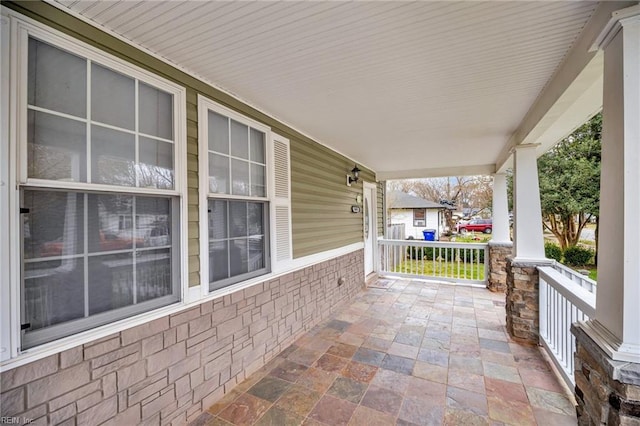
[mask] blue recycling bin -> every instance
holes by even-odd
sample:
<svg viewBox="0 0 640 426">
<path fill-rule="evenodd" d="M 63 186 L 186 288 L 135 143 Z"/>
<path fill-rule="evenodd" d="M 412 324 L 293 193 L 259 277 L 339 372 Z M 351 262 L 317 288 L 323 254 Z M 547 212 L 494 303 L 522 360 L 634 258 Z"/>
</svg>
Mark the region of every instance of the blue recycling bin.
<svg viewBox="0 0 640 426">
<path fill-rule="evenodd" d="M 423 232 L 424 240 L 427 241 L 435 241 L 435 237 L 436 231 L 435 229 L 424 229 Z"/>
</svg>

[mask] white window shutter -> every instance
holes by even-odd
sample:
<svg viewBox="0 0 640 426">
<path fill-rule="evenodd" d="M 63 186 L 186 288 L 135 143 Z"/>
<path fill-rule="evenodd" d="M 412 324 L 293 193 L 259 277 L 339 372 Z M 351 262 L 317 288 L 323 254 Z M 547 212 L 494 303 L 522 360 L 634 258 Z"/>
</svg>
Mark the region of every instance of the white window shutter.
<svg viewBox="0 0 640 426">
<path fill-rule="evenodd" d="M 273 175 L 272 218 L 271 222 L 274 232 L 272 232 L 272 269 L 275 271 L 283 269 L 292 259 L 291 203 L 290 154 L 290 144 L 289 140 L 273 133 L 273 141 L 272 145 L 273 153 Z"/>
</svg>

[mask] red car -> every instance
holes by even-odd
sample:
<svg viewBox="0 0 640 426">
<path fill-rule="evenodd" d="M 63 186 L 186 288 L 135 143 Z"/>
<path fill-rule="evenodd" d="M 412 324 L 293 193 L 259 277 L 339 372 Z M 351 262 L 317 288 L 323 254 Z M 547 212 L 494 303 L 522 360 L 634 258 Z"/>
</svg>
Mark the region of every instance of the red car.
<svg viewBox="0 0 640 426">
<path fill-rule="evenodd" d="M 115 234 L 105 233 L 101 230 L 99 234 L 100 239 L 99 248 L 100 251 L 111 251 L 131 249 L 134 241 L 130 238 L 121 238 Z M 65 242 L 64 244 L 62 237 L 55 239 L 57 240 L 41 243 L 39 256 L 43 257 L 58 256 L 62 255 Z M 144 239 L 137 238 L 136 243 L 137 247 L 144 247 L 145 243 Z"/>
<path fill-rule="evenodd" d="M 458 232 L 467 232 L 471 231 L 478 232 L 482 232 L 488 234 L 492 232 L 492 219 L 475 219 L 465 223 L 459 223 L 457 226 Z"/>
</svg>

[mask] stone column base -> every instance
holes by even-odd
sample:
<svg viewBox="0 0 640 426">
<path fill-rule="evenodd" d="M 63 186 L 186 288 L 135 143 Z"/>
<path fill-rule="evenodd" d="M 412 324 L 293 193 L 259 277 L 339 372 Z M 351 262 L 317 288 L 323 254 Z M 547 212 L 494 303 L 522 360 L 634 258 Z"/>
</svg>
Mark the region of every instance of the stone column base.
<svg viewBox="0 0 640 426">
<path fill-rule="evenodd" d="M 574 369 L 576 398 L 578 405 L 576 409 L 579 425 L 640 425 L 640 363 L 634 363 L 611 360 L 606 354 L 583 329 L 579 322 L 570 327 L 576 339 L 575 365 Z"/>
<path fill-rule="evenodd" d="M 487 287 L 491 292 L 505 292 L 507 288 L 507 270 L 506 272 L 507 257 L 512 255 L 513 244 L 510 242 L 488 242 L 489 265 Z"/>
<path fill-rule="evenodd" d="M 550 264 L 544 261 L 538 262 L 520 262 L 507 256 L 506 268 L 507 276 L 506 309 L 506 322 L 507 330 L 512 338 L 521 343 L 536 345 L 539 344 L 539 275 L 536 267 Z"/>
</svg>

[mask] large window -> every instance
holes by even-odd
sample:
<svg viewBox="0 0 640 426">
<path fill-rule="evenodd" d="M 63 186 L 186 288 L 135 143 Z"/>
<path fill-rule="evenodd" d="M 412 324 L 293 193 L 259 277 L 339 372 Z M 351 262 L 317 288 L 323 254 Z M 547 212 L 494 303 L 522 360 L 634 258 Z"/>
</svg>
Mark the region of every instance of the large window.
<svg viewBox="0 0 640 426">
<path fill-rule="evenodd" d="M 226 114 L 223 108 L 216 110 L 207 109 L 206 120 L 207 140 L 200 143 L 206 143 L 208 167 L 207 187 L 209 260 L 208 265 L 209 289 L 213 290 L 269 272 L 269 201 L 267 195 L 267 128 L 231 113 Z"/>
<path fill-rule="evenodd" d="M 413 226 L 416 227 L 421 227 L 426 226 L 426 209 L 412 209 L 413 211 Z"/>
<path fill-rule="evenodd" d="M 184 92 L 180 88 L 65 39 L 44 36 L 35 29 L 22 44 L 20 52 L 26 60 L 27 68 L 19 71 L 27 83 L 23 91 L 26 108 L 19 140 L 23 154 L 19 183 L 21 227 L 21 301 L 22 347 L 27 348 L 103 324 L 178 301 L 180 292 L 180 208 L 183 195 L 178 146 L 183 143 L 178 131 Z"/>
</svg>

